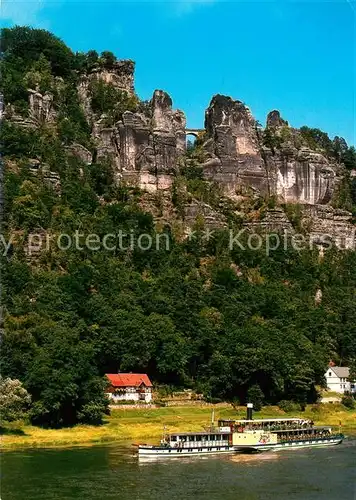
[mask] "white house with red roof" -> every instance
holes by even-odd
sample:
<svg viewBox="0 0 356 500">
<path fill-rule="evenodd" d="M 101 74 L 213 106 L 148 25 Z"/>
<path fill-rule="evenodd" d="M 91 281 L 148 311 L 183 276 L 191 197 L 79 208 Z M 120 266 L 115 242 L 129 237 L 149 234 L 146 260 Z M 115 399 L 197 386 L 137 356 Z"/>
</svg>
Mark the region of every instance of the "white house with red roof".
<svg viewBox="0 0 356 500">
<path fill-rule="evenodd" d="M 107 396 L 114 402 L 127 401 L 140 402 L 138 401 L 149 403 L 152 401 L 152 384 L 147 374 L 121 373 L 116 374 L 106 374 L 109 384 L 108 382 Z"/>
</svg>

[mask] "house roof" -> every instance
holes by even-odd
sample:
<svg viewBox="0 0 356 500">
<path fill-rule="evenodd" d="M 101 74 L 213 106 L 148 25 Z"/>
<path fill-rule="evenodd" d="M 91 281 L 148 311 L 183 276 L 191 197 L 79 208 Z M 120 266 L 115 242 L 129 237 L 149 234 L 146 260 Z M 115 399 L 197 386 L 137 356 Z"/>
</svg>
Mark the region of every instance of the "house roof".
<svg viewBox="0 0 356 500">
<path fill-rule="evenodd" d="M 152 387 L 152 384 L 147 374 L 120 373 L 118 374 L 106 374 L 106 376 L 110 382 L 113 387 L 138 387 L 143 384 L 147 387 Z"/>
<path fill-rule="evenodd" d="M 337 377 L 342 378 L 347 378 L 349 377 L 349 373 L 350 371 L 348 367 L 333 366 L 328 369 L 332 370 L 335 373 Z"/>
</svg>

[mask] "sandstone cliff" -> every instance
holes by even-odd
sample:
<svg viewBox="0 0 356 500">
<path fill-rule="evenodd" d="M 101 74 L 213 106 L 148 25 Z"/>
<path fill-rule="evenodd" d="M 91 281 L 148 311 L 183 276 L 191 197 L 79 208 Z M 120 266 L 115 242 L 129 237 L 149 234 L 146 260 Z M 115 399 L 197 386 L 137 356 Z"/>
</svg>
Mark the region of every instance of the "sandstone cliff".
<svg viewBox="0 0 356 500">
<path fill-rule="evenodd" d="M 243 102 L 218 94 L 213 97 L 205 113 L 205 124 L 200 137 L 200 155 L 194 162 L 201 168 L 203 181 L 216 184 L 221 191 L 221 196 L 234 202 L 236 211 L 249 228 L 292 230 L 292 225 L 283 209 L 287 204 L 302 205 L 300 227 L 306 228 L 316 238 L 326 231 L 339 246 L 354 247 L 354 227 L 351 223 L 351 214 L 347 211 L 333 208 L 334 201 L 346 173 L 344 166 L 321 150 L 310 148 L 299 131 L 289 126 L 276 109 L 268 114 L 265 129 L 257 123 L 247 106 Z M 66 146 L 67 153 L 74 155 L 87 165 L 97 161 L 108 160 L 112 163 L 116 183 L 124 182 L 151 194 L 162 192 L 169 202 L 170 210 L 162 217 L 166 219 L 179 216 L 172 206 L 172 188 L 176 178 L 181 174 L 182 165 L 189 168 L 190 163 L 186 161 L 186 120 L 183 111 L 173 110 L 171 97 L 163 90 L 156 90 L 148 103 L 139 102 L 134 89 L 134 62 L 129 61 L 116 61 L 111 69 L 97 68 L 79 78 L 76 91 L 80 105 L 91 129 L 90 146 L 74 142 Z M 36 89 L 28 89 L 29 112 L 27 117 L 19 116 L 9 104 L 6 109 L 6 117 L 23 128 L 35 128 L 46 124 L 55 128 L 60 108 L 53 94 L 49 92 L 42 94 Z M 192 225 L 198 216 L 202 216 L 210 226 L 226 224 L 226 217 L 219 212 L 219 208 L 187 195 L 181 215 L 187 225 Z M 130 99 L 130 110 L 122 110 L 111 116 L 93 109 L 93 85 L 100 82 L 118 99 Z M 248 199 L 273 199 L 276 206 L 266 211 L 263 217 L 247 216 Z"/>
</svg>

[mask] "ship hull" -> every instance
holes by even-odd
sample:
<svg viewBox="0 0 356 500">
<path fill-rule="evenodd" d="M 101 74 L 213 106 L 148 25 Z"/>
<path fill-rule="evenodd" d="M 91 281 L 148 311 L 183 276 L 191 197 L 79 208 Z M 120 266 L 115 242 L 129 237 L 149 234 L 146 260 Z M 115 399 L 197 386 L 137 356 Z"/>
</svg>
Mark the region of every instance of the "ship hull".
<svg viewBox="0 0 356 500">
<path fill-rule="evenodd" d="M 139 457 L 176 457 L 195 456 L 204 455 L 236 453 L 235 447 L 231 446 L 214 446 L 194 448 L 176 448 L 172 447 L 152 446 L 140 445 L 138 448 Z"/>
<path fill-rule="evenodd" d="M 334 446 L 342 443 L 345 436 L 339 435 L 326 438 L 320 438 L 303 440 L 295 441 L 288 441 L 270 444 L 263 444 L 240 446 L 235 446 L 235 450 L 240 453 L 247 452 L 277 451 L 304 448 L 319 447 L 330 446 Z"/>
</svg>

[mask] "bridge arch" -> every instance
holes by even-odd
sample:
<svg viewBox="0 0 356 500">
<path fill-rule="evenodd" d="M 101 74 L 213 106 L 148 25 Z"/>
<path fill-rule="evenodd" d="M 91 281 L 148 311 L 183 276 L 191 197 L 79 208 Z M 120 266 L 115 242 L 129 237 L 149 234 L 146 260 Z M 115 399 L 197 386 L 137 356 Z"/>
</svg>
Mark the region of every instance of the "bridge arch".
<svg viewBox="0 0 356 500">
<path fill-rule="evenodd" d="M 199 136 L 200 135 L 206 131 L 203 129 L 186 128 L 185 130 L 186 138 L 186 151 L 188 152 L 194 149 L 196 140 Z"/>
<path fill-rule="evenodd" d="M 185 130 L 186 136 L 191 135 L 195 137 L 196 138 L 206 130 L 204 129 L 200 129 L 186 128 Z"/>
</svg>

